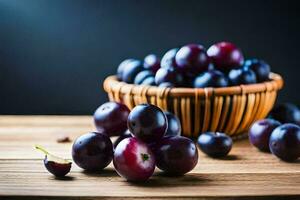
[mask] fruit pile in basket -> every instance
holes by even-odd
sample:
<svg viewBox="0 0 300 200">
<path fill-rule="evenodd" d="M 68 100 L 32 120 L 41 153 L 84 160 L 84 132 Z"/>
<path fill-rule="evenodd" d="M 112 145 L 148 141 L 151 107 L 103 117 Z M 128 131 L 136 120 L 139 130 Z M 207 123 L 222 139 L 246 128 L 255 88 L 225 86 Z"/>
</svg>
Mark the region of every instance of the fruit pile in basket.
<svg viewBox="0 0 300 200">
<path fill-rule="evenodd" d="M 240 49 L 234 44 L 227 42 L 222 42 L 212 45 L 207 51 L 202 45 L 196 44 L 191 44 L 178 48 L 171 49 L 165 53 L 161 60 L 158 56 L 151 54 L 145 57 L 143 61 L 135 59 L 127 59 L 120 64 L 117 71 L 117 77 L 119 81 L 139 85 L 155 85 L 161 87 L 192 87 L 196 88 L 215 87 L 223 87 L 263 82 L 268 80 L 270 71 L 270 66 L 262 60 L 255 59 L 251 59 L 244 61 L 244 57 Z"/>
</svg>

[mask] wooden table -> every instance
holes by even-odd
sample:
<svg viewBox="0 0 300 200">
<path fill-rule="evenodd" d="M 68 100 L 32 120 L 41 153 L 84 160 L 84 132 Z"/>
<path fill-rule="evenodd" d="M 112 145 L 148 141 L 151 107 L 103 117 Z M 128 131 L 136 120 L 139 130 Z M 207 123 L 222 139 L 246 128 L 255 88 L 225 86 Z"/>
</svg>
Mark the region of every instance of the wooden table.
<svg viewBox="0 0 300 200">
<path fill-rule="evenodd" d="M 195 169 L 185 176 L 173 178 L 165 177 L 157 171 L 154 177 L 144 184 L 135 184 L 127 182 L 116 174 L 111 165 L 102 172 L 91 174 L 84 172 L 74 164 L 69 177 L 62 180 L 55 178 L 46 171 L 42 162 L 43 155 L 32 148 L 35 143 L 46 147 L 49 151 L 63 157 L 72 158 L 70 153 L 72 143 L 57 143 L 55 139 L 62 134 L 67 134 L 73 139 L 86 132 L 94 130 L 91 117 L 87 116 L 0 116 L 0 199 L 109 199 L 162 199 L 252 199 L 256 198 L 263 199 L 300 199 L 300 162 L 292 163 L 283 163 L 270 154 L 261 153 L 249 145 L 247 140 L 236 142 L 229 156 L 224 160 L 211 159 L 200 153 L 199 163 Z"/>
</svg>

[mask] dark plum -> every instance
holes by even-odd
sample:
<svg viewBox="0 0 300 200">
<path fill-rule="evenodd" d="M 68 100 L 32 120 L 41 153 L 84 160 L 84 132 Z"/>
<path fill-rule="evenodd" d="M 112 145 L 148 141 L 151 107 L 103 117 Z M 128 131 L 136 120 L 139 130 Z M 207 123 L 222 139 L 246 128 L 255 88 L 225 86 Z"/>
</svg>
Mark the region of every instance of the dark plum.
<svg viewBox="0 0 300 200">
<path fill-rule="evenodd" d="M 284 123 L 293 123 L 299 125 L 300 125 L 300 112 L 299 108 L 295 105 L 290 103 L 282 103 L 284 104 L 279 104 L 274 107 L 270 113 L 269 117 L 279 121 L 279 122 Z"/>
<path fill-rule="evenodd" d="M 164 82 L 160 84 L 159 83 L 159 87 L 163 88 L 167 87 L 172 88 L 176 86 L 172 83 L 168 82 Z"/>
<path fill-rule="evenodd" d="M 129 181 L 145 181 L 149 179 L 153 175 L 155 167 L 155 159 L 153 154 L 147 145 L 141 141 L 136 138 L 133 137 L 122 140 L 116 148 L 114 154 L 113 163 L 116 170 L 118 174 L 124 178 Z"/>
<path fill-rule="evenodd" d="M 177 51 L 178 53 L 179 48 L 175 48 L 171 49 L 165 53 L 161 60 L 161 63 L 160 64 L 162 68 L 174 68 L 176 67 L 176 63 L 175 58 Z"/>
<path fill-rule="evenodd" d="M 109 136 L 117 136 L 124 132 L 127 128 L 127 119 L 130 111 L 126 105 L 120 103 L 114 102 L 108 102 L 103 104 L 95 111 L 94 116 L 94 122 L 96 127 L 98 131 L 99 132 L 107 134 Z"/>
<path fill-rule="evenodd" d="M 216 70 L 209 70 L 197 76 L 194 81 L 194 87 L 196 88 L 215 87 L 227 87 L 229 84 L 228 78 L 220 71 Z"/>
<path fill-rule="evenodd" d="M 243 68 L 239 68 L 237 69 L 232 69 L 229 73 L 228 77 L 231 84 L 232 85 L 250 84 L 252 84 L 256 83 L 256 76 L 254 72 L 250 69 Z"/>
<path fill-rule="evenodd" d="M 151 54 L 147 56 L 144 59 L 144 68 L 150 70 L 154 73 L 156 73 L 156 72 L 160 67 L 160 61 L 159 57 L 153 54 Z"/>
<path fill-rule="evenodd" d="M 226 156 L 230 151 L 232 147 L 232 140 L 230 137 L 223 133 L 215 132 L 217 133 L 211 132 L 205 132 L 200 135 L 198 139 L 198 144 L 200 148 L 200 150 L 206 154 L 211 157 L 217 158 Z"/>
<path fill-rule="evenodd" d="M 183 76 L 174 69 L 172 68 L 160 68 L 156 73 L 155 77 L 155 81 L 156 85 L 159 85 L 165 82 L 168 82 L 173 84 L 174 85 L 178 86 L 182 84 L 183 80 Z"/>
<path fill-rule="evenodd" d="M 197 147 L 191 139 L 181 136 L 168 136 L 165 137 L 155 145 L 155 153 L 156 163 L 157 167 L 169 175 L 176 176 L 182 175 L 192 170 L 197 165 L 198 159 L 198 154 Z"/>
<path fill-rule="evenodd" d="M 142 85 L 156 86 L 155 85 L 155 77 L 154 76 L 150 76 L 145 79 L 144 80 L 141 84 Z"/>
<path fill-rule="evenodd" d="M 125 66 L 130 62 L 136 60 L 134 59 L 127 59 L 123 61 L 119 64 L 117 71 L 117 76 L 118 80 L 122 81 L 122 76 Z"/>
<path fill-rule="evenodd" d="M 124 66 L 122 74 L 122 81 L 126 82 L 127 83 L 133 83 L 134 80 L 136 75 L 140 72 L 144 70 L 143 63 L 141 61 L 137 60 L 134 60 L 129 62 Z"/>
<path fill-rule="evenodd" d="M 126 138 L 128 138 L 132 137 L 132 135 L 130 131 L 128 130 L 127 130 L 119 136 L 114 142 L 113 145 L 115 149 L 119 143 Z"/>
<path fill-rule="evenodd" d="M 167 132 L 166 130 L 165 136 L 177 136 L 181 134 L 181 124 L 178 118 L 178 117 L 173 114 L 169 112 L 164 112 L 165 115 L 167 119 L 168 125 Z"/>
<path fill-rule="evenodd" d="M 210 60 L 207 54 L 205 49 L 202 45 L 194 44 L 189 44 L 180 48 L 175 57 L 176 63 L 176 65 L 179 71 L 185 73 L 200 73 L 205 71 L 208 70 L 210 64 Z"/>
<path fill-rule="evenodd" d="M 190 87 L 188 88 L 194 87 L 194 81 L 196 77 L 198 74 L 199 73 L 195 74 L 197 73 L 186 73 L 185 75 L 184 73 L 183 79 L 184 79 L 183 83 L 183 87 Z"/>
<path fill-rule="evenodd" d="M 270 151 L 269 146 L 269 139 L 271 134 L 274 129 L 281 125 L 281 123 L 275 120 L 271 119 L 262 119 L 264 120 L 255 121 L 257 122 L 253 123 L 249 130 L 249 139 L 251 144 L 257 148 L 262 151 L 268 152 Z"/>
<path fill-rule="evenodd" d="M 51 154 L 42 147 L 38 145 L 35 145 L 35 148 L 41 151 L 45 154 L 44 163 L 45 166 L 48 171 L 54 175 L 58 177 L 62 177 L 69 173 L 70 171 L 72 162 L 68 160 L 55 156 Z"/>
<path fill-rule="evenodd" d="M 222 42 L 214 44 L 207 51 L 208 56 L 211 58 L 214 65 L 216 69 L 227 72 L 232 69 L 236 68 L 242 65 L 244 61 L 244 58 L 242 53 L 239 48 L 235 45 L 231 43 L 227 42 Z"/>
<path fill-rule="evenodd" d="M 165 115 L 161 109 L 156 106 L 149 104 L 140 104 L 133 108 L 128 117 L 128 127 L 130 131 L 134 136 L 143 141 L 147 143 L 158 141 L 163 137 L 167 129 L 167 120 Z"/>
<path fill-rule="evenodd" d="M 256 75 L 258 83 L 259 82 L 263 82 L 268 80 L 269 79 L 270 69 L 271 71 L 270 67 L 265 61 L 256 59 L 252 59 L 250 60 L 246 60 L 243 67 L 251 69 Z"/>
<path fill-rule="evenodd" d="M 105 167 L 109 165 L 112 160 L 113 156 L 113 146 L 111 140 L 106 134 L 91 132 L 83 135 L 79 137 L 75 140 L 73 145 L 72 148 L 72 156 L 75 163 L 80 167 L 86 170 L 91 171 L 95 171 L 104 169 Z"/>
<path fill-rule="evenodd" d="M 299 126 L 294 124 L 288 123 L 289 124 L 284 124 L 276 128 L 271 134 L 269 143 L 270 149 L 272 153 L 273 154 L 279 158 L 284 161 L 291 162 L 297 160 L 300 156 L 300 128 Z"/>
<path fill-rule="evenodd" d="M 149 70 L 145 70 L 140 72 L 136 75 L 136 76 L 134 80 L 134 84 L 141 84 L 145 79 L 149 77 L 154 76 L 153 72 Z"/>
</svg>

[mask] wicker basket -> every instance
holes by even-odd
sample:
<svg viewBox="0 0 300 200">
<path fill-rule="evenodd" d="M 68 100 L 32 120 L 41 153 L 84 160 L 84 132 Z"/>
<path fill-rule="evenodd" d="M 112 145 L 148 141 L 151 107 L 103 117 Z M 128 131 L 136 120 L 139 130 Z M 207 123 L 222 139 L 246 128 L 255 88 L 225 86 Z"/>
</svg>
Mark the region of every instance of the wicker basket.
<svg viewBox="0 0 300 200">
<path fill-rule="evenodd" d="M 161 88 L 154 86 L 148 86 L 128 84 L 117 80 L 116 76 L 108 76 L 104 82 L 104 88 L 108 95 L 110 100 L 125 103 L 131 109 L 135 106 L 142 103 L 148 103 L 153 104 L 163 109 L 171 112 L 178 116 L 182 125 L 182 134 L 188 137 L 193 138 L 197 137 L 201 132 L 210 131 L 217 131 L 224 132 L 233 137 L 239 136 L 247 131 L 249 127 L 254 121 L 266 117 L 269 112 L 272 108 L 276 99 L 277 91 L 281 89 L 283 85 L 283 81 L 280 75 L 271 72 L 270 77 L 270 81 L 262 83 L 221 88 Z"/>
</svg>

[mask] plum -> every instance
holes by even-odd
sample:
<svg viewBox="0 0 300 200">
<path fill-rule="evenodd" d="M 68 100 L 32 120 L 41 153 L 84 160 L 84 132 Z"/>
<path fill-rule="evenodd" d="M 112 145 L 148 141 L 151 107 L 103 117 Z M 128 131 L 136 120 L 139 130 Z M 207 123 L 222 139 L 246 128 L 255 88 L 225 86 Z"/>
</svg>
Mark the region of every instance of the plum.
<svg viewBox="0 0 300 200">
<path fill-rule="evenodd" d="M 116 170 L 118 174 L 126 179 L 126 180 L 135 182 L 148 180 L 154 172 L 155 166 L 155 159 L 153 154 L 147 145 L 143 142 L 136 138 L 132 137 L 131 138 L 127 138 L 121 141 L 116 148 L 114 154 L 113 163 Z"/>
<path fill-rule="evenodd" d="M 281 125 L 281 123 L 275 120 L 271 119 L 262 119 L 264 120 L 255 121 L 257 122 L 253 123 L 249 130 L 249 139 L 251 144 L 257 148 L 262 151 L 268 152 L 270 151 L 269 146 L 269 140 L 270 136 L 274 129 Z"/>
<path fill-rule="evenodd" d="M 158 141 L 164 136 L 167 129 L 167 120 L 165 115 L 161 109 L 156 106 L 149 104 L 140 104 L 133 108 L 128 117 L 128 128 L 133 135 L 144 142 L 149 143 L 153 142 Z"/>
<path fill-rule="evenodd" d="M 200 135 L 198 139 L 198 144 L 200 148 L 200 150 L 206 154 L 211 157 L 218 158 L 226 156 L 230 151 L 232 147 L 232 140 L 230 137 L 223 133 L 217 132 L 216 133 L 212 132 L 205 132 Z"/>
<path fill-rule="evenodd" d="M 98 107 L 94 114 L 94 122 L 98 132 L 104 133 L 108 135 L 109 136 L 117 136 L 124 132 L 127 128 L 127 119 L 130 112 L 130 111 L 126 105 L 116 102 L 107 102 Z"/>
<path fill-rule="evenodd" d="M 300 127 L 297 125 L 289 123 L 280 126 L 275 129 L 272 133 L 270 137 L 269 144 L 270 149 L 273 155 L 277 156 L 279 158 L 284 161 L 291 162 L 297 160 L 300 156 Z"/>
<path fill-rule="evenodd" d="M 109 165 L 112 160 L 113 156 L 113 146 L 111 140 L 106 134 L 91 132 L 83 135 L 82 135 L 75 140 L 73 145 L 72 148 L 72 156 L 75 163 L 80 167 L 88 171 L 96 171 L 104 169 L 105 167 Z"/>
<path fill-rule="evenodd" d="M 155 153 L 156 163 L 157 167 L 163 171 L 167 174 L 173 176 L 179 176 L 187 173 L 193 169 L 197 165 L 198 161 L 198 154 L 197 147 L 191 139 L 181 136 L 166 136 L 158 142 L 156 144 L 153 148 Z"/>
</svg>

